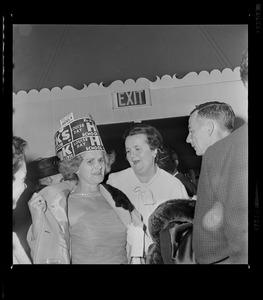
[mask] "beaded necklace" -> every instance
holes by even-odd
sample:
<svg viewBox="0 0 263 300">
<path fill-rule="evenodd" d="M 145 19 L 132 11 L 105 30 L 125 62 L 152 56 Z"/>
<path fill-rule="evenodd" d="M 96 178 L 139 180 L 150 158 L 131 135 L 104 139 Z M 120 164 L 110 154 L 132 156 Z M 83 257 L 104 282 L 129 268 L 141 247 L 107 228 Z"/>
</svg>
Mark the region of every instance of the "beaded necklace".
<svg viewBox="0 0 263 300">
<path fill-rule="evenodd" d="M 101 193 L 99 192 L 91 192 L 87 193 L 76 193 L 70 194 L 70 197 L 80 198 L 81 197 L 96 197 L 101 196 Z"/>
</svg>

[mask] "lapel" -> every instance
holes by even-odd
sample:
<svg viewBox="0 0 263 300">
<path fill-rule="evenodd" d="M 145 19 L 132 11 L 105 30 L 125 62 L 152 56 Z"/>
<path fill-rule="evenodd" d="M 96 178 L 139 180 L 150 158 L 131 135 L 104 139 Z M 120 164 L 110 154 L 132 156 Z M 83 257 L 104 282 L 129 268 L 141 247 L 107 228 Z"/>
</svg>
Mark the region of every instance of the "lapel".
<svg viewBox="0 0 263 300">
<path fill-rule="evenodd" d="M 116 213 L 127 229 L 127 225 L 131 223 L 131 216 L 128 210 L 125 210 L 125 209 L 121 207 L 117 207 L 115 206 L 115 202 L 112 197 L 110 193 L 100 184 L 100 191 L 101 193 L 104 197 L 108 203 L 109 203 Z"/>
</svg>

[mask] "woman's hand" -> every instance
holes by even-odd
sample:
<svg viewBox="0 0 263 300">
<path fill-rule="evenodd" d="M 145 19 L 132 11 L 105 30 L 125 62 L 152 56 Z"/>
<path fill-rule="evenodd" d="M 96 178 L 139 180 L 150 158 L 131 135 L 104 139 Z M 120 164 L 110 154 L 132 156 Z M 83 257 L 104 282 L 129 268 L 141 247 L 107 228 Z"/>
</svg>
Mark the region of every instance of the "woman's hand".
<svg viewBox="0 0 263 300">
<path fill-rule="evenodd" d="M 35 192 L 28 203 L 29 209 L 31 214 L 32 222 L 32 231 L 34 239 L 37 239 L 38 234 L 39 234 L 41 218 L 41 215 L 43 211 L 46 211 L 47 207 L 46 201 L 45 200 L 40 194 L 36 193 Z"/>
<path fill-rule="evenodd" d="M 144 247 L 144 232 L 142 228 L 143 227 L 135 226 L 132 223 L 127 225 L 127 241 L 131 246 L 131 256 L 134 257 L 143 257 Z"/>
</svg>

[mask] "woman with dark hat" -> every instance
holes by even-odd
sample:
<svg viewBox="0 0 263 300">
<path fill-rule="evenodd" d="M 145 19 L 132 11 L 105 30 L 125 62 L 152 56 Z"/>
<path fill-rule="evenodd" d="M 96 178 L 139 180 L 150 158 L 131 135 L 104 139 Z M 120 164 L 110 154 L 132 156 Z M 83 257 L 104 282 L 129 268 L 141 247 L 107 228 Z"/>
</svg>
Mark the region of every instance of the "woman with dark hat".
<svg viewBox="0 0 263 300">
<path fill-rule="evenodd" d="M 29 167 L 29 173 L 31 174 L 32 180 L 37 181 L 37 185 L 35 189 L 35 193 L 39 191 L 43 188 L 52 184 L 55 184 L 60 182 L 63 181 L 63 175 L 59 172 L 58 168 L 58 164 L 60 160 L 57 156 L 53 156 L 51 157 L 43 158 L 39 158 L 30 163 L 28 169 Z"/>
</svg>

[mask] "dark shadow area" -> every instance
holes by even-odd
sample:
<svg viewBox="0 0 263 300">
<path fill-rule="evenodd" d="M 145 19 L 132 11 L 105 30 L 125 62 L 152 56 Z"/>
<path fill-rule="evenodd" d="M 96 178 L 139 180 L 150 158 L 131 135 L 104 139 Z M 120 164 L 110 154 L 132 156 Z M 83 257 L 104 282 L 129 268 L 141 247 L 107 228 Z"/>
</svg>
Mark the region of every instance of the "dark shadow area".
<svg viewBox="0 0 263 300">
<path fill-rule="evenodd" d="M 240 117 L 236 117 L 235 120 L 234 126 L 234 130 L 235 130 L 241 126 L 245 124 L 245 120 Z"/>
</svg>

